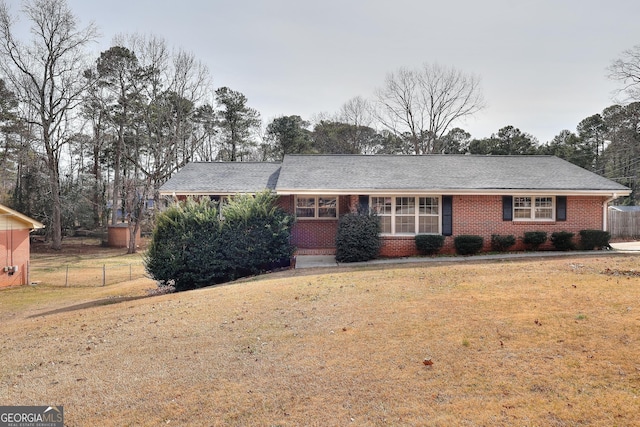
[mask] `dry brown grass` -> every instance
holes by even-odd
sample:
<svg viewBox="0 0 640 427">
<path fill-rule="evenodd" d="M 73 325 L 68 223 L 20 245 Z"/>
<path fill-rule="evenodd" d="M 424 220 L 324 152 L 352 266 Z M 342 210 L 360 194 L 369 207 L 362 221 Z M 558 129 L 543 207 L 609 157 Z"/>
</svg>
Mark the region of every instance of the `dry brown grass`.
<svg viewBox="0 0 640 427">
<path fill-rule="evenodd" d="M 0 400 L 5 404 L 64 404 L 67 425 L 221 425 L 375 425 L 514 425 L 589 426 L 635 425 L 640 407 L 640 278 L 635 272 L 640 266 L 640 256 L 607 256 L 467 264 L 420 264 L 285 272 L 209 289 L 94 306 L 89 302 L 115 296 L 142 296 L 150 281 L 93 289 L 28 288 L 0 291 L 0 302 L 16 293 L 57 294 L 8 313 L 5 304 L 0 304 L 0 331 L 1 365 Z M 433 365 L 423 365 L 424 358 L 431 358 Z"/>
</svg>

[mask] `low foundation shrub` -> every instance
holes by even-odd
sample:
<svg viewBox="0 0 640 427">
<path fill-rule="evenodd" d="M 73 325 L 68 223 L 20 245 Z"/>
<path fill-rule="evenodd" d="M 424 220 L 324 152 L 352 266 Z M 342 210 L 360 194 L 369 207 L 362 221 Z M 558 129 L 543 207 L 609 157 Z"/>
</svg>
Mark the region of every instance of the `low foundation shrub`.
<svg viewBox="0 0 640 427">
<path fill-rule="evenodd" d="M 491 244 L 492 250 L 500 252 L 505 252 L 511 247 L 515 245 L 516 241 L 515 236 L 511 235 L 503 235 L 493 234 L 491 237 Z"/>
<path fill-rule="evenodd" d="M 562 251 L 566 251 L 575 249 L 575 245 L 573 241 L 574 233 L 563 231 L 558 232 L 553 232 L 550 239 L 552 243 L 556 250 Z"/>
<path fill-rule="evenodd" d="M 442 247 L 445 241 L 445 237 L 441 235 L 432 235 L 416 235 L 415 238 L 416 246 L 419 252 L 426 255 L 433 255 L 437 253 Z"/>
<path fill-rule="evenodd" d="M 530 250 L 538 250 L 541 245 L 547 241 L 547 233 L 543 231 L 533 231 L 524 233 L 523 242 Z"/>
<path fill-rule="evenodd" d="M 483 237 L 475 235 L 462 235 L 454 237 L 454 245 L 457 253 L 461 255 L 472 255 L 478 253 L 482 249 L 484 241 Z"/>
<path fill-rule="evenodd" d="M 610 241 L 611 236 L 609 232 L 601 230 L 582 230 L 579 232 L 580 236 L 580 245 L 581 249 L 586 250 L 602 249 L 606 248 L 610 248 L 609 239 Z"/>
</svg>

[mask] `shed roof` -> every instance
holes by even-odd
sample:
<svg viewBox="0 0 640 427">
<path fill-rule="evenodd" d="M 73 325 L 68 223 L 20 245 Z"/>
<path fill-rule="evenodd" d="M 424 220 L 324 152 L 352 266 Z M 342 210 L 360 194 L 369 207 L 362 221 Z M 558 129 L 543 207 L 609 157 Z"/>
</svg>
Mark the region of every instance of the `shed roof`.
<svg viewBox="0 0 640 427">
<path fill-rule="evenodd" d="M 610 206 L 609 209 L 618 211 L 623 212 L 640 212 L 640 206 Z"/>
<path fill-rule="evenodd" d="M 19 228 L 24 229 L 39 229 L 44 228 L 44 225 L 40 222 L 29 217 L 1 204 L 0 205 L 0 230 L 17 229 Z"/>
</svg>

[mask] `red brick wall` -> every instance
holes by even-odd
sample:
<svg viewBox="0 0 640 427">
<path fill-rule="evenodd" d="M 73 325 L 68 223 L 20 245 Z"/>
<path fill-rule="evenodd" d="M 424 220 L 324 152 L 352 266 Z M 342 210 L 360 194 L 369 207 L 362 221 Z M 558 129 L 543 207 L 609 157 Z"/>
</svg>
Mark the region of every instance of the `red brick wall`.
<svg viewBox="0 0 640 427">
<path fill-rule="evenodd" d="M 335 239 L 337 231 L 338 219 L 297 219 L 292 228 L 291 239 L 292 244 L 298 248 L 298 254 L 331 254 L 335 253 Z M 278 205 L 290 213 L 295 214 L 295 196 L 284 196 L 279 199 Z M 338 201 L 339 217 L 349 212 L 351 207 L 350 202 L 350 196 L 340 196 Z"/>
<path fill-rule="evenodd" d="M 446 238 L 442 253 L 455 253 L 453 238 L 458 235 L 481 235 L 484 239 L 484 251 L 490 250 L 491 234 L 514 235 L 518 241 L 512 250 L 524 250 L 525 247 L 521 239 L 526 231 L 546 231 L 549 236 L 556 231 L 566 231 L 576 233 L 576 239 L 580 230 L 587 229 L 602 229 L 603 217 L 603 204 L 606 197 L 589 197 L 571 196 L 567 197 L 567 221 L 540 222 L 530 221 L 502 221 L 502 196 L 453 196 L 453 235 Z M 409 256 L 417 254 L 413 237 L 389 237 L 383 237 L 383 246 L 381 250 L 381 255 L 386 257 Z M 540 249 L 549 249 L 553 246 L 549 241 Z"/>
<path fill-rule="evenodd" d="M 458 235 L 469 234 L 483 236 L 485 243 L 483 250 L 488 251 L 492 234 L 515 235 L 517 243 L 513 250 L 521 250 L 526 249 L 521 239 L 526 231 L 546 231 L 549 236 L 555 231 L 568 231 L 576 234 L 583 229 L 602 229 L 603 211 L 602 205 L 606 199 L 605 197 L 591 197 L 571 196 L 567 197 L 567 221 L 536 222 L 502 221 L 502 196 L 453 196 L 453 235 L 446 238 L 442 253 L 455 253 L 453 238 Z M 299 253 L 335 253 L 335 235 L 337 228 L 337 220 L 298 220 L 292 229 L 292 243 L 299 248 Z M 380 256 L 386 257 L 396 257 L 417 255 L 414 236 L 383 236 Z M 346 213 L 359 202 L 357 196 L 340 197 L 340 216 Z M 294 212 L 294 196 L 280 198 L 280 205 L 290 212 Z M 541 249 L 552 249 L 551 243 L 547 242 Z"/>
<path fill-rule="evenodd" d="M 27 276 L 30 251 L 29 230 L 12 230 L 8 231 L 0 231 L 0 287 L 23 285 L 27 283 Z M 4 271 L 4 266 L 18 266 L 18 272 L 13 274 Z"/>
<path fill-rule="evenodd" d="M 380 252 L 380 257 L 402 257 L 418 255 L 415 243 L 415 236 L 382 236 L 382 246 Z"/>
<path fill-rule="evenodd" d="M 300 254 L 307 253 L 313 254 L 328 253 L 328 254 L 335 253 L 335 239 L 337 231 L 337 220 L 299 220 L 293 225 L 291 238 L 292 244 L 297 247 Z"/>
</svg>

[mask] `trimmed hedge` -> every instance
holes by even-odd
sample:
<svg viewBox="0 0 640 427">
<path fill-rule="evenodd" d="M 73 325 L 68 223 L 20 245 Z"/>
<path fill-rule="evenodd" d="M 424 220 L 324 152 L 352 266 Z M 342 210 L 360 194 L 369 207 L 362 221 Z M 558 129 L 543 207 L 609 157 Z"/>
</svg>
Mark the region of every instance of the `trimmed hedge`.
<svg viewBox="0 0 640 427">
<path fill-rule="evenodd" d="M 147 272 L 162 286 L 173 284 L 177 290 L 193 289 L 217 282 L 221 278 L 223 269 L 210 254 L 220 252 L 221 244 L 221 225 L 218 220 L 219 214 L 215 206 L 205 202 L 198 203 L 191 200 L 177 204 L 170 207 L 165 211 L 158 215 L 149 246 L 144 259 Z"/>
<path fill-rule="evenodd" d="M 575 245 L 573 241 L 574 233 L 563 231 L 558 232 L 553 232 L 550 239 L 554 247 L 558 250 L 562 251 L 566 251 L 575 249 Z"/>
<path fill-rule="evenodd" d="M 416 235 L 415 240 L 416 246 L 419 252 L 426 255 L 434 255 L 441 249 L 444 244 L 445 236 L 439 235 L 426 234 L 424 235 Z"/>
<path fill-rule="evenodd" d="M 598 230 L 582 230 L 579 232 L 580 236 L 580 247 L 584 250 L 593 250 L 597 248 L 602 249 L 607 249 L 611 248 L 609 241 L 611 237 L 610 233 L 606 231 Z"/>
<path fill-rule="evenodd" d="M 493 234 L 491 237 L 491 244 L 492 250 L 500 252 L 505 252 L 511 247 L 515 245 L 516 241 L 515 236 L 511 235 L 503 235 Z"/>
<path fill-rule="evenodd" d="M 230 260 L 232 265 L 227 275 L 232 279 L 257 274 L 288 265 L 295 249 L 290 243 L 290 230 L 293 223 L 293 217 L 276 206 L 276 197 L 268 192 L 262 192 L 254 196 L 248 195 L 238 196 L 225 203 L 222 208 L 224 243 L 221 253 L 223 259 Z"/>
<path fill-rule="evenodd" d="M 477 253 L 481 250 L 483 246 L 484 240 L 482 236 L 472 235 L 459 235 L 454 238 L 454 245 L 457 253 L 461 255 L 472 255 Z"/>
<path fill-rule="evenodd" d="M 543 244 L 547 241 L 547 233 L 543 231 L 533 231 L 524 233 L 523 242 L 526 245 L 532 250 L 538 250 L 539 246 Z"/>
<path fill-rule="evenodd" d="M 335 257 L 337 262 L 359 262 L 371 260 L 377 257 L 381 246 L 380 235 L 380 227 L 379 218 L 373 213 L 361 212 L 345 214 L 339 221 L 336 238 L 336 255 Z"/>
<path fill-rule="evenodd" d="M 155 228 L 144 261 L 147 272 L 162 286 L 173 285 L 177 291 L 193 289 L 233 280 L 237 278 L 269 270 L 289 263 L 294 248 L 289 243 L 293 218 L 275 205 L 275 196 L 266 191 L 255 195 L 238 196 L 225 204 L 222 210 L 222 219 L 216 206 L 207 200 L 196 202 L 190 199 L 185 202 L 177 203 L 158 215 Z"/>
</svg>

